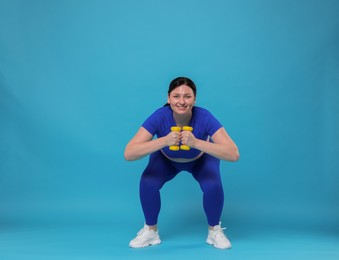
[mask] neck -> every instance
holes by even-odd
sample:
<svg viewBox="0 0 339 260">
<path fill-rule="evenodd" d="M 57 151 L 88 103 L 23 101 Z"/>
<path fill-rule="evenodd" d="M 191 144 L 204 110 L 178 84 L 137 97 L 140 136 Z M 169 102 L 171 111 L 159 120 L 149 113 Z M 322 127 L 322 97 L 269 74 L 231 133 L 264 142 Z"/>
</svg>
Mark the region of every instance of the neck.
<svg viewBox="0 0 339 260">
<path fill-rule="evenodd" d="M 190 119 L 191 121 L 192 113 L 191 111 L 189 115 L 183 115 L 173 114 L 174 119 L 177 125 L 181 127 L 189 125 Z"/>
</svg>

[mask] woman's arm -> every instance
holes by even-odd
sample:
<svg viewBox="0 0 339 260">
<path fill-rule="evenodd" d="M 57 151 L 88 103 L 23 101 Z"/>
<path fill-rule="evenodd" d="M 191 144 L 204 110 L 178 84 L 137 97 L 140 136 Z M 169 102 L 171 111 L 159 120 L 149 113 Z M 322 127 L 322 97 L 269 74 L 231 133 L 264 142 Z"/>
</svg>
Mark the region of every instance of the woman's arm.
<svg viewBox="0 0 339 260">
<path fill-rule="evenodd" d="M 182 143 L 218 158 L 222 160 L 234 162 L 238 160 L 240 155 L 238 149 L 236 145 L 227 133 L 225 129 L 222 127 L 213 134 L 212 139 L 213 143 L 208 141 L 201 140 L 194 137 L 193 133 L 186 131 L 182 132 L 182 140 L 181 138 Z"/>
<path fill-rule="evenodd" d="M 178 145 L 180 140 L 180 133 L 175 132 L 171 132 L 166 136 L 157 139 L 153 139 L 153 137 L 145 128 L 141 127 L 135 135 L 130 141 L 127 145 L 124 152 L 124 156 L 126 160 L 131 161 L 140 159 L 152 153 L 161 149 L 166 146 L 174 145 Z"/>
</svg>

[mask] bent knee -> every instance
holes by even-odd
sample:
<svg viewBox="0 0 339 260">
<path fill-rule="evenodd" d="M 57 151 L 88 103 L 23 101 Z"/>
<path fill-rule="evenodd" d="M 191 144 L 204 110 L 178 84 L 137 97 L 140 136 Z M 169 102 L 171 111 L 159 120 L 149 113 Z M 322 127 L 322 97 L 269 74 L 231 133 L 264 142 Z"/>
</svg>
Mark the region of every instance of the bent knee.
<svg viewBox="0 0 339 260">
<path fill-rule="evenodd" d="M 156 189 L 160 190 L 164 184 L 163 180 L 160 179 L 155 177 L 142 177 L 140 181 L 140 187 L 147 189 Z"/>
<path fill-rule="evenodd" d="M 210 180 L 206 180 L 200 183 L 200 186 L 203 192 L 218 192 L 223 190 L 222 184 L 221 181 L 212 179 Z"/>
</svg>

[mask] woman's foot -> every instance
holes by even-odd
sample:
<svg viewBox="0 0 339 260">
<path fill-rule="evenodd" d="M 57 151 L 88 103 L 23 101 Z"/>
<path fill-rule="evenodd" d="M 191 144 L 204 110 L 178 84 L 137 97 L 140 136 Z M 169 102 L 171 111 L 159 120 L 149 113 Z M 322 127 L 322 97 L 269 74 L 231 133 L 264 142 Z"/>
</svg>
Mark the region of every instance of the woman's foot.
<svg viewBox="0 0 339 260">
<path fill-rule="evenodd" d="M 129 246 L 132 248 L 141 248 L 153 245 L 157 245 L 161 243 L 161 241 L 156 226 L 153 226 L 151 227 L 145 224 L 143 228 L 138 232 L 136 237 L 132 240 L 130 241 Z"/>
<path fill-rule="evenodd" d="M 221 228 L 220 224 L 209 228 L 208 235 L 206 242 L 207 243 L 214 246 L 215 247 L 221 249 L 230 249 L 232 246 L 229 240 L 223 231 L 226 228 Z"/>
</svg>

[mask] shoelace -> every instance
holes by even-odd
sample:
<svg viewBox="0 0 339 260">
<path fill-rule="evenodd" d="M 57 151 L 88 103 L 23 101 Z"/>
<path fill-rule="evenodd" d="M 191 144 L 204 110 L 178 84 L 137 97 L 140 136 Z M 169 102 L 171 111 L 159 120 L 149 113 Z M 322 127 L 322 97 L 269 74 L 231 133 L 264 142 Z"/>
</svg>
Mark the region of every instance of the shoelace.
<svg viewBox="0 0 339 260">
<path fill-rule="evenodd" d="M 219 235 L 220 237 L 221 235 L 222 239 L 226 239 L 227 240 L 228 239 L 226 235 L 224 234 L 223 230 L 226 230 L 226 227 L 222 228 L 221 228 L 217 230 L 215 237 Z"/>
</svg>

